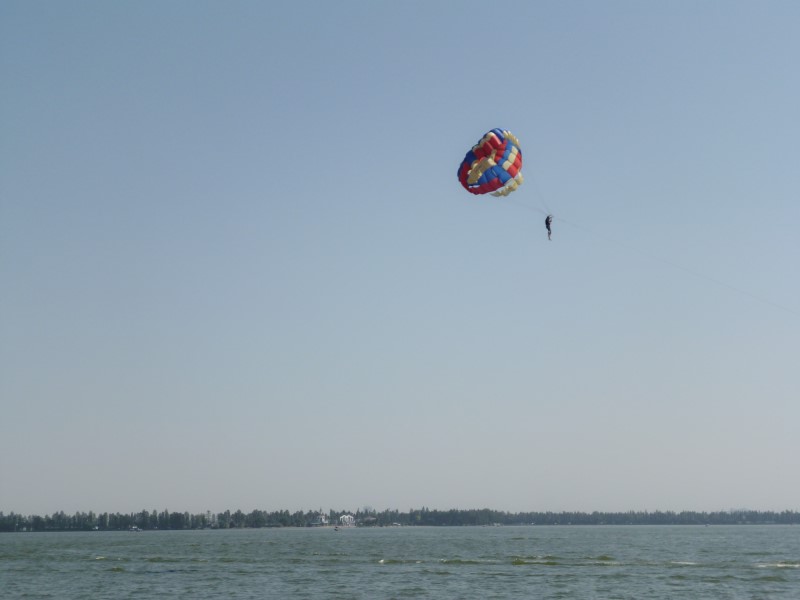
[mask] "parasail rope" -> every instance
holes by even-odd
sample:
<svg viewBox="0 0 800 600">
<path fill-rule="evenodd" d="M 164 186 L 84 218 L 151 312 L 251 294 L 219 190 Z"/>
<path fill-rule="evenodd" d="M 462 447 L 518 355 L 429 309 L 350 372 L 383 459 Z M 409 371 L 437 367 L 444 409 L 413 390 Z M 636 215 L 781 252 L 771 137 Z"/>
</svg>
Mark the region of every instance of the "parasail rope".
<svg viewBox="0 0 800 600">
<path fill-rule="evenodd" d="M 628 244 L 615 239 L 600 235 L 585 227 L 563 219 L 558 219 L 558 222 L 583 231 L 609 244 L 613 244 L 651 260 L 681 271 L 726 289 L 748 297 L 754 300 L 789 313 L 800 318 L 800 312 L 743 289 L 680 264 L 653 253 L 636 248 Z"/>
</svg>

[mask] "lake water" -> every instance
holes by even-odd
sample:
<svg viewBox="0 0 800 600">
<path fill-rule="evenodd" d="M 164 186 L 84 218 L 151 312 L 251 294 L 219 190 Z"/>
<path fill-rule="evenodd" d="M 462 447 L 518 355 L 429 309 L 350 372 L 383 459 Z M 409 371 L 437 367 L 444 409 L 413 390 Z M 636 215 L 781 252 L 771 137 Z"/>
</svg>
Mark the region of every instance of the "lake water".
<svg viewBox="0 0 800 600">
<path fill-rule="evenodd" d="M 0 534 L 0 595 L 3 599 L 30 598 L 84 599 L 171 598 L 279 599 L 468 598 L 673 599 L 677 598 L 800 599 L 800 527 L 794 526 L 537 526 L 533 527 L 433 527 L 280 529 Z"/>
</svg>

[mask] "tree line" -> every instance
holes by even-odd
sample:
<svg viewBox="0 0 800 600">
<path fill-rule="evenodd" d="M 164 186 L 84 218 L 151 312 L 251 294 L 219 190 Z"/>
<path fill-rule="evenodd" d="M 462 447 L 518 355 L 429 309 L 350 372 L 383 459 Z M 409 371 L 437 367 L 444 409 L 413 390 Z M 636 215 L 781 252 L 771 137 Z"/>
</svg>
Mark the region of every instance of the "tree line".
<svg viewBox="0 0 800 600">
<path fill-rule="evenodd" d="M 686 511 L 570 512 L 528 512 L 514 513 L 485 509 L 458 509 L 442 510 L 423 508 L 403 512 L 396 510 L 377 511 L 368 507 L 355 511 L 272 511 L 254 510 L 247 514 L 240 510 L 215 513 L 192 514 L 188 512 L 152 511 L 144 510 L 132 513 L 109 513 L 79 512 L 69 515 L 62 511 L 43 516 L 0 512 L 0 532 L 86 531 L 143 530 L 172 530 L 286 527 L 308 527 L 321 524 L 337 525 L 343 515 L 352 515 L 357 526 L 477 526 L 500 525 L 719 525 L 742 524 L 800 524 L 800 512 L 787 510 L 781 512 L 741 510 L 709 512 Z"/>
</svg>

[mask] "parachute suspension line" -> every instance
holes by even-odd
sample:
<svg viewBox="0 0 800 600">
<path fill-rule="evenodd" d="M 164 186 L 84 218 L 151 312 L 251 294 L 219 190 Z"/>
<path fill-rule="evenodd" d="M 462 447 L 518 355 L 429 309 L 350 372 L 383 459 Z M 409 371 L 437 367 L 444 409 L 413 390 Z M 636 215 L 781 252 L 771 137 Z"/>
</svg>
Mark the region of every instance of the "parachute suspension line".
<svg viewBox="0 0 800 600">
<path fill-rule="evenodd" d="M 714 284 L 718 286 L 748 297 L 751 299 L 789 313 L 800 318 L 800 312 L 787 307 L 755 294 L 699 272 L 652 253 L 635 248 L 630 245 L 611 238 L 599 235 L 587 228 L 563 219 L 559 219 L 560 222 L 569 226 L 583 231 L 605 242 L 639 254 L 639 255 L 677 270 L 679 270 L 698 278 Z"/>
<path fill-rule="evenodd" d="M 527 178 L 534 190 L 534 194 L 538 199 L 539 203 L 544 207 L 544 211 L 540 211 L 547 215 L 551 215 L 552 211 L 548 205 L 537 181 L 534 174 L 528 174 Z"/>
<path fill-rule="evenodd" d="M 529 173 L 526 177 L 526 182 L 533 187 L 535 199 L 537 200 L 536 204 L 530 204 L 525 202 L 517 195 L 506 199 L 506 203 L 522 208 L 539 213 L 545 216 L 549 216 L 553 214 L 550 208 L 547 204 L 534 176 Z"/>
<path fill-rule="evenodd" d="M 509 199 L 505 202 L 512 205 L 517 207 L 540 213 L 546 216 L 550 214 L 543 209 L 537 206 L 532 206 L 528 204 L 523 203 L 515 199 Z"/>
<path fill-rule="evenodd" d="M 513 199 L 508 199 L 507 202 L 516 206 L 522 208 L 536 212 L 546 217 L 553 216 L 552 210 L 547 203 L 536 178 L 534 173 L 530 173 L 526 175 L 526 183 L 533 188 L 533 193 L 535 204 L 525 203 L 518 195 L 513 197 Z M 555 216 L 552 220 L 558 220 Z"/>
</svg>

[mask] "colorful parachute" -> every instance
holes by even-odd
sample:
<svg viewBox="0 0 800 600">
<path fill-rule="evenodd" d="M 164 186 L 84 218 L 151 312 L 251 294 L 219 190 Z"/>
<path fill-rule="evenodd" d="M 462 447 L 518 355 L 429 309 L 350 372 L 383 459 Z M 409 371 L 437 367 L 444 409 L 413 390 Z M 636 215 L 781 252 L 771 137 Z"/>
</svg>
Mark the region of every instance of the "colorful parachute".
<svg viewBox="0 0 800 600">
<path fill-rule="evenodd" d="M 517 138 L 508 130 L 494 129 L 484 135 L 482 139 L 467 153 L 458 170 L 458 178 L 464 188 L 472 194 L 483 194 L 490 193 L 494 196 L 505 196 L 515 190 L 524 180 L 521 172 L 522 162 L 522 155 Z"/>
</svg>

